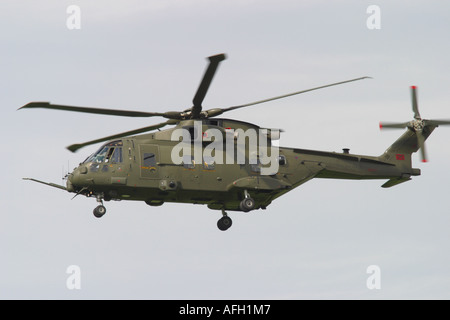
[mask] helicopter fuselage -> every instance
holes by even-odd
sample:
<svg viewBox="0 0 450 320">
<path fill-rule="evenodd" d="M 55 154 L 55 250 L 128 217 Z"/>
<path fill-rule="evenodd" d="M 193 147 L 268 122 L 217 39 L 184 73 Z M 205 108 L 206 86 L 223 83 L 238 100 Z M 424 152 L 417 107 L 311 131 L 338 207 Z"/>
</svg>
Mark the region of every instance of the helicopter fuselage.
<svg viewBox="0 0 450 320">
<path fill-rule="evenodd" d="M 347 149 L 342 153 L 318 151 L 284 147 L 277 148 L 278 154 L 276 158 L 278 170 L 271 174 L 261 175 L 261 169 L 265 166 L 260 163 L 235 163 L 214 163 L 204 155 L 202 160 L 195 162 L 192 156 L 180 164 L 175 163 L 172 156 L 174 148 L 180 143 L 173 140 L 173 131 L 179 128 L 192 128 L 192 121 L 181 121 L 176 128 L 131 137 L 127 137 L 104 144 L 98 151 L 83 162 L 68 176 L 67 191 L 107 200 L 129 200 L 144 201 L 151 206 L 159 206 L 166 202 L 205 204 L 211 209 L 226 210 L 241 210 L 240 204 L 247 196 L 255 200 L 254 209 L 264 209 L 276 198 L 313 178 L 364 179 L 388 179 L 392 185 L 409 180 L 411 175 L 419 175 L 420 171 L 411 168 L 405 155 L 392 159 L 350 154 Z M 240 121 L 225 119 L 203 120 L 202 137 L 207 129 L 213 128 L 220 132 L 255 129 L 261 129 L 256 125 Z M 202 141 L 201 146 L 202 156 L 211 141 Z M 246 146 L 246 161 L 250 158 L 250 146 Z M 227 153 L 223 150 L 215 150 L 217 157 L 220 152 Z M 236 155 L 236 134 L 234 145 Z M 193 141 L 192 149 L 196 148 Z"/>
</svg>

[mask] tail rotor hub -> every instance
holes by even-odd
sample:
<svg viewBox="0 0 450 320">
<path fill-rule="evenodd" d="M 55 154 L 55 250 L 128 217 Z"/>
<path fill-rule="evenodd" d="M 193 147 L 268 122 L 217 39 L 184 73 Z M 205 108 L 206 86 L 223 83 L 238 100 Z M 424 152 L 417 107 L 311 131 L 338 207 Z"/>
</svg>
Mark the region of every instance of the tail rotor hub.
<svg viewBox="0 0 450 320">
<path fill-rule="evenodd" d="M 417 119 L 412 121 L 412 127 L 416 132 L 420 132 L 424 129 L 425 125 L 425 122 L 421 119 Z"/>
<path fill-rule="evenodd" d="M 397 123 L 388 123 L 380 122 L 380 129 L 386 128 L 397 129 L 401 129 L 408 128 L 412 130 L 416 133 L 417 141 L 417 145 L 421 152 L 422 161 L 427 162 L 425 147 L 425 141 L 430 133 L 429 129 L 427 133 L 423 131 L 426 127 L 434 129 L 436 127 L 440 125 L 450 125 L 450 120 L 422 120 L 419 112 L 417 94 L 417 86 L 411 86 L 412 109 L 414 113 L 414 120 L 409 122 Z"/>
</svg>

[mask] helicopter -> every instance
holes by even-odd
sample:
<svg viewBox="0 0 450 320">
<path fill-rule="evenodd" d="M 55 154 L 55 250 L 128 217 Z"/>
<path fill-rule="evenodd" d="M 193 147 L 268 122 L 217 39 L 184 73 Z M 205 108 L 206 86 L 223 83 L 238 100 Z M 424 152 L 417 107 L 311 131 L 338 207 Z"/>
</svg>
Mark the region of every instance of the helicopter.
<svg viewBox="0 0 450 320">
<path fill-rule="evenodd" d="M 101 218 L 107 212 L 103 201 L 120 200 L 143 201 L 150 206 L 160 206 L 166 203 L 181 203 L 202 204 L 213 210 L 221 210 L 222 216 L 217 223 L 218 230 L 227 231 L 233 223 L 226 211 L 249 212 L 267 208 L 274 200 L 314 178 L 341 179 L 380 179 L 387 180 L 381 187 L 388 188 L 410 180 L 421 173 L 420 169 L 412 167 L 412 154 L 420 149 L 422 161 L 426 163 L 425 141 L 438 125 L 450 125 L 450 120 L 427 120 L 421 118 L 418 107 L 416 86 L 411 86 L 412 109 L 414 113 L 414 120 L 401 123 L 380 122 L 380 129 L 407 129 L 381 156 L 352 155 L 347 148 L 340 152 L 332 152 L 275 146 L 282 130 L 262 127 L 243 121 L 217 117 L 226 112 L 329 87 L 370 78 L 364 77 L 347 80 L 236 106 L 204 110 L 202 105 L 220 62 L 226 59 L 225 53 L 208 57 L 209 62 L 192 102 L 192 107 L 182 111 L 150 112 L 58 105 L 47 102 L 31 102 L 18 109 L 33 109 L 38 108 L 115 116 L 138 117 L 164 117 L 167 121 L 137 129 L 82 143 L 70 145 L 66 148 L 73 153 L 86 146 L 104 142 L 99 149 L 66 175 L 66 186 L 30 178 L 23 178 L 75 194 L 95 198 L 99 205 L 93 210 L 94 217 Z M 173 126 L 169 129 L 159 130 L 166 126 Z"/>
</svg>

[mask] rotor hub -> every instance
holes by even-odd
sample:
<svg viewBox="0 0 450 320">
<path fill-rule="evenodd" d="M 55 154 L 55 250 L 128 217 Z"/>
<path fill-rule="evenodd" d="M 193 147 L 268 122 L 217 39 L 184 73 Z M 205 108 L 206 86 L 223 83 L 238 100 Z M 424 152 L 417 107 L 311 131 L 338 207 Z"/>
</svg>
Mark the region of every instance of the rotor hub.
<svg viewBox="0 0 450 320">
<path fill-rule="evenodd" d="M 417 132 L 419 131 L 419 132 L 423 130 L 425 126 L 425 122 L 421 119 L 417 119 L 412 121 L 411 120 L 411 125 L 413 129 Z"/>
</svg>

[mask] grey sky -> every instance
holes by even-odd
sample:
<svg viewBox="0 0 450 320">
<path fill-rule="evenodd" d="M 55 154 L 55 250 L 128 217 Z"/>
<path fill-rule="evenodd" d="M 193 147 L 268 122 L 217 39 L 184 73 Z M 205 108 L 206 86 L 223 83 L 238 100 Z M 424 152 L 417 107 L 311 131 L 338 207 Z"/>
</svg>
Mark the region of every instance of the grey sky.
<svg viewBox="0 0 450 320">
<path fill-rule="evenodd" d="M 352 78 L 370 76 L 374 78 L 230 112 L 227 117 L 285 130 L 279 145 L 333 151 L 346 147 L 359 154 L 380 155 L 402 132 L 379 132 L 378 121 L 407 121 L 412 119 L 409 85 L 418 85 L 419 107 L 423 118 L 450 118 L 449 61 L 450 4 L 443 1 L 129 1 L 32 1 L 14 0 L 0 3 L 0 87 L 3 178 L 1 186 L 2 202 L 0 230 L 0 298 L 34 298 L 241 299 L 287 299 L 316 298 L 360 299 L 399 298 L 450 298 L 450 237 L 448 231 L 450 216 L 446 203 L 450 173 L 448 169 L 450 128 L 438 128 L 427 142 L 430 163 L 422 164 L 416 154 L 412 163 L 422 169 L 422 176 L 388 190 L 380 188 L 384 181 L 313 180 L 273 202 L 266 210 L 249 213 L 230 213 L 234 227 L 223 233 L 215 227 L 221 212 L 194 205 L 168 204 L 155 208 L 136 202 L 108 202 L 108 214 L 100 220 L 92 216 L 96 201 L 70 194 L 20 179 L 28 176 L 61 184 L 62 173 L 82 161 L 99 146 L 90 146 L 72 155 L 65 146 L 149 125 L 160 120 L 132 119 L 42 110 L 15 110 L 33 100 L 73 105 L 161 112 L 189 108 L 207 62 L 204 57 L 223 52 L 229 56 L 220 66 L 204 103 L 205 108 L 227 107 Z M 81 30 L 66 29 L 66 8 L 73 3 L 81 8 Z M 81 290 L 66 289 L 66 267 L 77 264 L 81 269 Z M 374 4 L 381 8 L 381 30 L 368 30 L 366 7 Z M 381 290 L 368 290 L 366 267 L 377 264 L 381 269 Z"/>
</svg>

